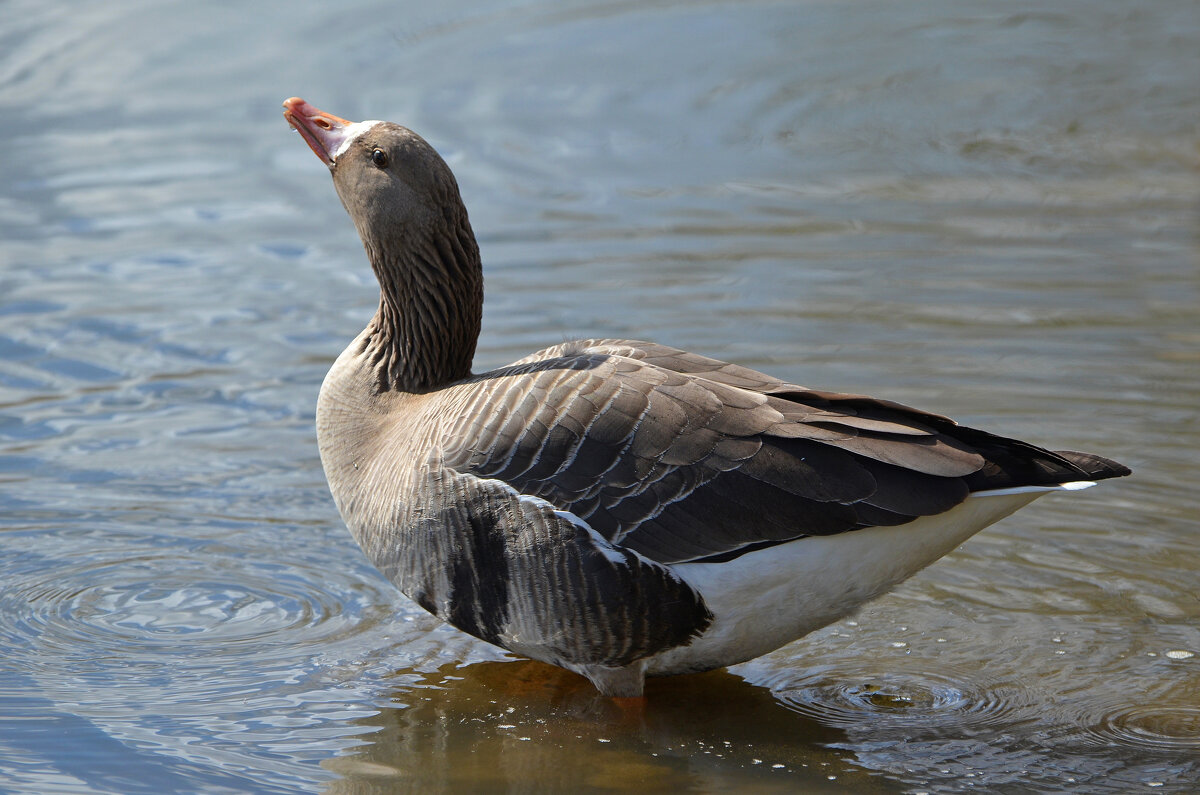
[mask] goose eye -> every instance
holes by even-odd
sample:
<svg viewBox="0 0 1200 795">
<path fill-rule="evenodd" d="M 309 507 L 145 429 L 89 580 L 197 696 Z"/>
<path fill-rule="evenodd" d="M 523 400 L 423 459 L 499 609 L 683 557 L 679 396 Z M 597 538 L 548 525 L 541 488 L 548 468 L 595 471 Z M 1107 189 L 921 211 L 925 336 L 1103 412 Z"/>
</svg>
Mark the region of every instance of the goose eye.
<svg viewBox="0 0 1200 795">
<path fill-rule="evenodd" d="M 386 152 L 376 147 L 371 153 L 371 157 L 373 164 L 379 168 L 385 168 L 388 164 L 388 156 Z"/>
</svg>

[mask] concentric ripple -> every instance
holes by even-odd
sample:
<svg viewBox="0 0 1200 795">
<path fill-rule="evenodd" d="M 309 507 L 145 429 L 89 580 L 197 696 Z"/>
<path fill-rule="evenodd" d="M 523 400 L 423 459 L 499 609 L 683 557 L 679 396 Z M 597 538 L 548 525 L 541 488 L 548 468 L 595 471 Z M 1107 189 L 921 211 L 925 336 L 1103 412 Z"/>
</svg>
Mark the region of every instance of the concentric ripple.
<svg viewBox="0 0 1200 795">
<path fill-rule="evenodd" d="M 1160 705 L 1127 705 L 1113 709 L 1104 714 L 1099 722 L 1089 727 L 1088 731 L 1095 738 L 1106 744 L 1113 742 L 1152 750 L 1173 751 L 1187 749 L 1200 750 L 1200 706 L 1158 704 Z"/>
<path fill-rule="evenodd" d="M 372 684 L 408 652 L 408 640 L 433 635 L 428 623 L 404 620 L 420 609 L 399 599 L 388 584 L 372 574 L 360 558 L 339 556 L 353 548 L 329 542 L 309 527 L 216 519 L 204 525 L 175 521 L 173 529 L 194 529 L 206 538 L 131 530 L 91 517 L 56 529 L 23 529 L 0 536 L 0 667 L 18 671 L 23 703 L 43 705 L 53 720 L 71 721 L 103 748 L 121 748 L 133 755 L 130 766 L 155 766 L 150 755 L 161 751 L 206 773 L 255 769 L 281 783 L 279 791 L 297 791 L 306 772 L 297 763 L 335 753 L 359 733 L 352 719 L 371 713 Z M 238 787 L 206 783 L 173 786 L 181 791 L 243 791 Z M 127 791 L 123 786 L 95 786 L 96 791 Z"/>
<path fill-rule="evenodd" d="M 896 669 L 885 671 L 871 670 L 853 671 L 826 669 L 773 689 L 777 698 L 787 707 L 826 724 L 843 728 L 870 727 L 873 731 L 920 726 L 925 733 L 935 733 L 942 729 L 956 733 L 991 726 L 1015 723 L 1025 719 L 1023 713 L 1034 701 L 1030 692 L 1020 685 L 979 680 L 959 671 L 945 669 L 938 671 Z"/>
<path fill-rule="evenodd" d="M 373 604 L 389 602 L 355 580 L 354 568 L 332 573 L 305 562 L 255 558 L 252 553 L 190 545 L 185 547 L 120 548 L 120 559 L 111 558 L 117 549 L 79 549 L 69 556 L 59 556 L 55 566 L 31 564 L 8 574 L 2 599 L 13 608 L 0 611 L 0 634 L 16 647 L 36 647 L 43 657 L 57 653 L 68 657 L 86 648 L 91 658 L 112 654 L 143 661 L 161 656 L 216 652 L 222 655 L 270 655 L 279 649 L 340 639 L 366 630 L 386 612 Z"/>
</svg>

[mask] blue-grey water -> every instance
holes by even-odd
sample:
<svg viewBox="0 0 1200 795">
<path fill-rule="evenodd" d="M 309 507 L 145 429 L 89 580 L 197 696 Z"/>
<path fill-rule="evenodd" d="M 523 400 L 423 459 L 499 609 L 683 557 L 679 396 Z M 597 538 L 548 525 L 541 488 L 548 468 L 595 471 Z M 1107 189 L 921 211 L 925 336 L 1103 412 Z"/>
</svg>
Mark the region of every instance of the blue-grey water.
<svg viewBox="0 0 1200 795">
<path fill-rule="evenodd" d="M 0 793 L 600 791 L 1194 791 L 1200 774 L 1200 253 L 1200 6 L 1193 0 L 830 2 L 504 2 L 78 3 L 5 0 L 0 9 Z M 510 658 L 429 619 L 370 568 L 343 528 L 324 485 L 312 430 L 315 396 L 327 366 L 374 310 L 377 288 L 324 168 L 282 120 L 279 102 L 295 94 L 344 117 L 396 119 L 428 137 L 455 168 L 484 252 L 488 296 L 477 370 L 575 336 L 650 338 L 770 371 L 805 385 L 886 396 L 1053 447 L 1097 451 L 1134 466 L 1136 477 L 1045 499 L 989 530 L 858 615 L 751 663 L 704 675 L 652 681 L 642 713 L 623 711 L 571 675 Z"/>
</svg>

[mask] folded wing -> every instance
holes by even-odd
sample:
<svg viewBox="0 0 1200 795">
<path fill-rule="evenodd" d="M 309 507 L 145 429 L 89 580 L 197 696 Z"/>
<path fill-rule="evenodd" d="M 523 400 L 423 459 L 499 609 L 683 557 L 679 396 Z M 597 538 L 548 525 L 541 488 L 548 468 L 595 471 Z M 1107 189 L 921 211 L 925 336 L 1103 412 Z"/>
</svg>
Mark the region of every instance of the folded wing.
<svg viewBox="0 0 1200 795">
<path fill-rule="evenodd" d="M 750 550 L 806 536 L 836 534 L 867 526 L 904 524 L 917 517 L 944 512 L 978 490 L 1114 477 L 1125 468 L 1094 456 L 1085 461 L 958 425 L 942 416 L 867 397 L 809 390 L 745 368 L 659 345 L 621 340 L 575 342 L 547 349 L 510 366 L 481 376 L 470 387 L 470 400 L 457 414 L 444 464 L 455 471 L 496 480 L 578 517 L 609 541 L 660 563 L 729 559 Z"/>
</svg>

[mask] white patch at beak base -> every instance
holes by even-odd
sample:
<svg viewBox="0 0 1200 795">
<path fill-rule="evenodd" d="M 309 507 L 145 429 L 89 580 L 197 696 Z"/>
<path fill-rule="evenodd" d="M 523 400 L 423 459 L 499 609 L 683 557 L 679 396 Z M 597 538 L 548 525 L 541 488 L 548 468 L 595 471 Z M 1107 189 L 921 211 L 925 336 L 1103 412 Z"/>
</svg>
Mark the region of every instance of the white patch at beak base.
<svg viewBox="0 0 1200 795">
<path fill-rule="evenodd" d="M 330 152 L 330 158 L 334 161 L 359 137 L 378 124 L 384 123 L 378 120 L 367 120 L 345 126 L 331 133 L 326 133 L 326 139 L 331 143 L 336 143 L 336 148 Z"/>
</svg>

